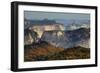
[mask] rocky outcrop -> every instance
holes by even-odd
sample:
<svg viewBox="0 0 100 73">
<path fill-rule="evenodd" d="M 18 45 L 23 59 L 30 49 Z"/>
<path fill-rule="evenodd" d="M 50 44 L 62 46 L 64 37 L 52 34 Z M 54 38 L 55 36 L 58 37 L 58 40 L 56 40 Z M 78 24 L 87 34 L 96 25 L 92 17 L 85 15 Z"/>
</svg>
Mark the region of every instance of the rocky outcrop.
<svg viewBox="0 0 100 73">
<path fill-rule="evenodd" d="M 33 43 L 33 42 L 37 42 L 38 40 L 38 34 L 35 32 L 28 29 L 25 29 L 24 32 L 24 45 L 29 45 Z"/>
<path fill-rule="evenodd" d="M 89 48 L 90 33 L 90 29 L 82 28 L 79 29 L 70 31 L 45 31 L 42 37 L 41 36 L 41 40 L 48 42 L 53 45 L 57 47 L 68 48 L 75 47 L 76 46 L 80 46 L 84 47 Z"/>
</svg>

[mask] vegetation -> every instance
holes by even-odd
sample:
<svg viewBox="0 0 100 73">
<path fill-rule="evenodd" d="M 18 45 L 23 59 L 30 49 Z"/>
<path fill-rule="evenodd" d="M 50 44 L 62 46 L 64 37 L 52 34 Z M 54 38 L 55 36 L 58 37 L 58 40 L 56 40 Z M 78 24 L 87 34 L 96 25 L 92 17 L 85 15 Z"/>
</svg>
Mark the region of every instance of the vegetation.
<svg viewBox="0 0 100 73">
<path fill-rule="evenodd" d="M 75 47 L 67 49 L 58 53 L 54 53 L 53 55 L 49 56 L 47 56 L 48 60 L 64 60 L 77 59 L 86 59 L 90 58 L 90 49 L 89 48 L 85 48 L 81 47 L 77 46 L 79 47 Z"/>
<path fill-rule="evenodd" d="M 24 55 L 24 60 L 25 62 L 32 61 L 39 61 L 54 60 L 65 60 L 80 59 L 86 59 L 90 58 L 90 50 L 91 49 L 87 48 L 79 47 L 81 46 L 66 49 L 60 48 L 53 46 L 50 44 L 46 42 L 43 41 L 39 43 L 34 43 L 34 45 L 27 45 L 23 48 L 25 48 Z"/>
</svg>

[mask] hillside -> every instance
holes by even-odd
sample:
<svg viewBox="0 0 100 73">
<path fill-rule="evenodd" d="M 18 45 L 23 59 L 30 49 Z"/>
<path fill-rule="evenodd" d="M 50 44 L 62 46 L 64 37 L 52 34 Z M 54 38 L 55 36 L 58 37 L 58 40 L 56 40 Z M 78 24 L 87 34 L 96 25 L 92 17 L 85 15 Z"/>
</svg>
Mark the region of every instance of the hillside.
<svg viewBox="0 0 100 73">
<path fill-rule="evenodd" d="M 27 62 L 32 61 L 41 61 L 56 60 L 63 60 L 78 59 L 85 59 L 90 58 L 90 49 L 88 48 L 78 47 L 80 46 L 66 49 L 56 47 L 46 42 L 42 41 L 43 42 L 36 44 L 38 43 L 35 44 L 34 42 L 34 45 L 29 45 L 25 46 L 24 59 L 25 62 L 29 61 Z"/>
<path fill-rule="evenodd" d="M 43 41 L 39 43 L 34 43 L 34 45 L 28 45 L 23 47 L 25 48 L 24 51 L 25 49 L 24 54 L 24 61 L 33 61 L 40 60 L 44 60 L 47 58 L 44 58 L 48 55 L 54 54 L 56 51 L 56 53 L 60 52 L 64 50 L 63 48 L 59 48 L 52 45 L 46 42 Z M 40 57 L 41 57 L 41 58 L 40 59 Z"/>
<path fill-rule="evenodd" d="M 66 49 L 65 50 L 58 53 L 56 53 L 50 56 L 48 56 L 46 57 L 50 60 L 66 60 L 79 59 L 86 59 L 90 58 L 90 49 L 89 48 L 85 48 L 78 46 L 79 47 L 75 47 Z"/>
</svg>

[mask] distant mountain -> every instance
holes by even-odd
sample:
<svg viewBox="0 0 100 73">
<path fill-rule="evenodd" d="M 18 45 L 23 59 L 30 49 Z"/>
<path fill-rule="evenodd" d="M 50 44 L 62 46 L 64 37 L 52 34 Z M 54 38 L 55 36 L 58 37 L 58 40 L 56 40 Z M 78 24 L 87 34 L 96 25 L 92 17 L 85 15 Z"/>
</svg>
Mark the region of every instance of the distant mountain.
<svg viewBox="0 0 100 73">
<path fill-rule="evenodd" d="M 45 31 L 41 39 L 42 40 L 48 42 L 53 45 L 57 47 L 61 47 L 66 49 L 67 48 L 75 47 L 76 46 L 80 46 L 84 47 L 89 48 L 90 36 L 90 29 L 85 28 L 81 28 L 79 29 L 67 31 Z"/>
<path fill-rule="evenodd" d="M 75 24 L 81 24 L 79 25 L 86 24 L 90 24 L 90 20 L 84 19 L 83 20 L 75 19 L 77 20 L 73 19 L 56 19 L 57 24 L 58 23 L 61 23 L 65 25 L 66 26 L 70 25 L 74 23 Z"/>
<path fill-rule="evenodd" d="M 67 19 L 67 20 L 66 19 L 54 19 L 54 20 L 50 20 L 50 19 L 43 19 L 43 20 L 30 20 L 30 19 L 24 19 L 24 29 L 28 28 L 28 27 L 31 27 L 31 25 L 48 25 L 49 24 L 49 25 L 52 25 L 52 24 L 63 24 L 64 26 L 68 26 L 66 27 L 68 29 L 69 28 L 70 29 L 73 28 L 75 26 L 75 27 L 78 26 L 79 29 L 79 26 L 84 26 L 84 25 L 86 26 L 87 25 L 88 26 L 88 24 L 90 24 L 90 20 L 72 20 L 71 18 L 70 20 Z M 73 27 L 70 26 L 73 26 Z M 74 24 L 74 25 L 73 25 Z M 68 28 L 67 27 L 68 27 Z"/>
<path fill-rule="evenodd" d="M 83 28 L 88 28 L 86 29 L 90 28 L 90 24 L 78 24 L 75 23 L 65 26 L 65 30 L 73 30 Z"/>
<path fill-rule="evenodd" d="M 44 20 L 31 20 L 25 19 L 24 22 L 24 26 L 25 24 L 24 29 L 25 29 L 29 27 L 31 27 L 31 25 L 47 25 L 50 24 L 48 25 L 56 24 L 56 21 L 54 20 L 42 19 Z"/>
</svg>

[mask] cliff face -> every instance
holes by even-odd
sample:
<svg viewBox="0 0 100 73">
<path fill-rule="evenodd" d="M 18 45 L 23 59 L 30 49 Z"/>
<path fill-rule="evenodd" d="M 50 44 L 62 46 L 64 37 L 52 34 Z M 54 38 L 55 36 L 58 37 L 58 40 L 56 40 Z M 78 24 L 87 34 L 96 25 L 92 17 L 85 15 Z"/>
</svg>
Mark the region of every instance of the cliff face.
<svg viewBox="0 0 100 73">
<path fill-rule="evenodd" d="M 38 24 L 36 25 L 34 25 L 28 28 L 32 31 L 38 32 L 37 33 L 39 38 L 41 38 L 42 35 L 44 31 L 48 31 L 59 30 L 64 30 L 64 26 L 61 24 L 51 24 L 53 25 L 50 24 L 46 25 L 42 25 L 42 26 Z"/>
<path fill-rule="evenodd" d="M 44 32 L 42 37 L 40 38 L 43 40 L 50 43 L 51 44 L 57 47 L 68 48 L 75 47 L 76 46 L 80 46 L 84 47 L 89 48 L 90 33 L 89 29 L 84 28 L 80 28 L 80 29 L 69 31 L 46 31 Z"/>
<path fill-rule="evenodd" d="M 33 43 L 34 42 L 38 42 L 38 34 L 34 31 L 28 30 L 30 29 L 25 29 L 24 32 L 24 45 L 29 45 Z"/>
</svg>

